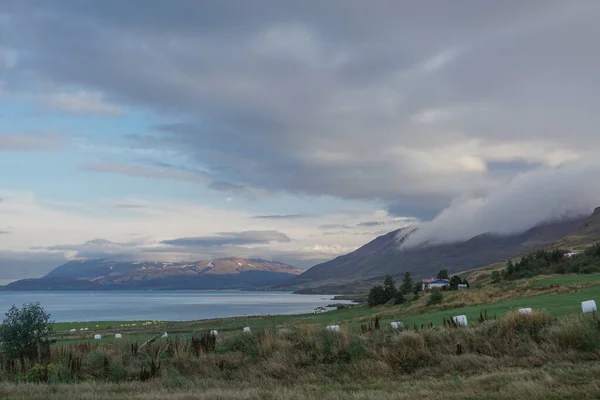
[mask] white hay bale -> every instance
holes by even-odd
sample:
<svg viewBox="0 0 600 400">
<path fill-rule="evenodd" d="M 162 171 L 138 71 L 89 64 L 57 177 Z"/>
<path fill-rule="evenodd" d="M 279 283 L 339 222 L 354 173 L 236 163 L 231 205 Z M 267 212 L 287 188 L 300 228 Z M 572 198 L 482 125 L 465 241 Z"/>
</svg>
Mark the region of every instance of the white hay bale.
<svg viewBox="0 0 600 400">
<path fill-rule="evenodd" d="M 251 331 L 250 327 L 244 327 L 243 330 L 243 332 L 250 333 Z"/>
<path fill-rule="evenodd" d="M 593 300 L 589 300 L 587 301 L 583 301 L 581 304 L 582 312 L 585 313 L 592 313 L 597 311 L 597 307 L 595 301 Z"/>
<path fill-rule="evenodd" d="M 88 328 L 86 327 L 82 329 L 85 331 L 88 331 Z"/>
<path fill-rule="evenodd" d="M 340 332 L 340 328 L 339 325 L 330 325 L 326 327 L 327 329 L 328 330 L 334 332 Z"/>
<path fill-rule="evenodd" d="M 211 330 L 210 333 L 211 336 L 218 336 L 218 331 L 216 330 Z"/>
<path fill-rule="evenodd" d="M 526 315 L 532 314 L 532 308 L 520 308 L 519 311 L 520 314 L 528 314 Z"/>
<path fill-rule="evenodd" d="M 73 328 L 72 330 L 71 328 L 69 332 L 76 332 L 77 330 Z"/>
<path fill-rule="evenodd" d="M 122 334 L 118 333 L 116 334 L 115 335 L 115 339 L 120 339 L 122 338 Z"/>
<path fill-rule="evenodd" d="M 160 337 L 163 338 L 167 338 L 168 337 L 168 333 L 166 332 Z"/>
<path fill-rule="evenodd" d="M 391 325 L 392 329 L 402 329 L 404 326 L 402 322 L 391 322 Z"/>
<path fill-rule="evenodd" d="M 94 336 L 94 340 L 99 340 L 101 339 L 101 335 L 99 334 L 95 334 Z"/>
<path fill-rule="evenodd" d="M 454 316 L 453 319 L 454 323 L 459 326 L 467 326 L 468 324 L 467 317 L 464 315 L 460 315 L 458 316 Z"/>
</svg>

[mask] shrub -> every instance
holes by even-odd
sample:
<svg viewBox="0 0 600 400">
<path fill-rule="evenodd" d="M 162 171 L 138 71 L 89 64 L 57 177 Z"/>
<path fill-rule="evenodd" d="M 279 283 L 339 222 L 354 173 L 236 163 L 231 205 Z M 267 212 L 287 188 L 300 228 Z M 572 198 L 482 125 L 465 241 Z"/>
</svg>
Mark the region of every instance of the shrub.
<svg viewBox="0 0 600 400">
<path fill-rule="evenodd" d="M 53 326 L 50 320 L 50 315 L 43 309 L 39 303 L 24 304 L 20 309 L 14 306 L 5 314 L 4 322 L 0 326 L 0 340 L 1 350 L 7 357 L 21 360 L 23 363 L 25 359 L 33 360 L 37 357 L 40 364 L 43 353 L 48 352 L 50 342 L 49 337 L 53 332 Z"/>
<path fill-rule="evenodd" d="M 402 304 L 406 301 L 404 296 L 402 292 L 400 291 L 399 290 L 396 294 L 394 301 L 395 304 Z"/>
<path fill-rule="evenodd" d="M 370 291 L 368 297 L 368 303 L 369 307 L 372 307 L 386 303 L 389 300 L 386 295 L 384 288 L 380 286 L 374 286 Z"/>
<path fill-rule="evenodd" d="M 432 289 L 431 293 L 427 301 L 427 306 L 435 305 L 437 304 L 441 304 L 443 300 L 443 295 L 441 291 L 437 288 L 433 288 L 435 289 Z"/>
</svg>

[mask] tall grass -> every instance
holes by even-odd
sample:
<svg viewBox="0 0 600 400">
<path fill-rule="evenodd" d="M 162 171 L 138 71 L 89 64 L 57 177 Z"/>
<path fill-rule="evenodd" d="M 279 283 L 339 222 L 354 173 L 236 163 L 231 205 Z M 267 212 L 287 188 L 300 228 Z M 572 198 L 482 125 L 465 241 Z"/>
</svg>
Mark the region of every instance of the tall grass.
<svg viewBox="0 0 600 400">
<path fill-rule="evenodd" d="M 51 383 L 156 381 L 167 387 L 182 387 L 191 380 L 202 378 L 225 383 L 234 381 L 259 382 L 274 380 L 288 384 L 335 382 L 375 382 L 407 375 L 438 377 L 451 373 L 470 375 L 513 367 L 536 367 L 552 363 L 586 360 L 600 361 L 600 325 L 595 317 L 581 315 L 557 319 L 543 313 L 526 314 L 510 313 L 501 318 L 477 323 L 467 327 L 441 327 L 402 331 L 394 331 L 386 326 L 371 332 L 355 332 L 342 325 L 341 332 L 332 332 L 310 326 L 290 326 L 253 333 L 239 333 L 217 338 L 215 345 L 199 345 L 199 339 L 174 337 L 154 343 L 141 349 L 134 343 L 124 341 L 109 343 L 86 343 L 52 347 L 44 366 L 20 365 L 18 361 L 0 358 L 0 381 L 23 382 L 47 382 Z"/>
</svg>

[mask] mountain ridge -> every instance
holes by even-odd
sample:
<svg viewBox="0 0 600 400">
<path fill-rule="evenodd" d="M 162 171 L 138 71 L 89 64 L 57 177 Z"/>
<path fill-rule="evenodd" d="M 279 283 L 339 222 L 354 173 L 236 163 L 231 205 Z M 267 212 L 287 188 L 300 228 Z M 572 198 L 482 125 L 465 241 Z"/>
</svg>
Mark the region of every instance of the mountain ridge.
<svg viewBox="0 0 600 400">
<path fill-rule="evenodd" d="M 301 269 L 283 263 L 263 260 L 232 257 L 189 262 L 114 261 L 107 258 L 71 260 L 55 268 L 41 278 L 21 280 L 11 283 L 4 290 L 90 290 L 173 289 L 258 289 L 278 284 L 301 273 Z"/>
<path fill-rule="evenodd" d="M 400 280 L 405 272 L 410 272 L 415 280 L 433 276 L 441 269 L 447 269 L 450 273 L 454 273 L 483 267 L 531 252 L 537 249 L 567 243 L 574 243 L 565 240 L 574 238 L 583 245 L 600 239 L 600 206 L 589 216 L 581 216 L 541 223 L 521 233 L 506 235 L 483 233 L 464 241 L 429 245 L 420 245 L 408 248 L 402 248 L 401 244 L 416 228 L 403 228 L 380 236 L 356 250 L 326 262 L 318 264 L 292 279 L 283 283 L 278 287 L 295 289 L 300 293 L 320 293 L 323 289 L 330 293 L 347 293 L 349 288 L 363 288 L 372 282 L 381 280 L 388 274 Z"/>
</svg>

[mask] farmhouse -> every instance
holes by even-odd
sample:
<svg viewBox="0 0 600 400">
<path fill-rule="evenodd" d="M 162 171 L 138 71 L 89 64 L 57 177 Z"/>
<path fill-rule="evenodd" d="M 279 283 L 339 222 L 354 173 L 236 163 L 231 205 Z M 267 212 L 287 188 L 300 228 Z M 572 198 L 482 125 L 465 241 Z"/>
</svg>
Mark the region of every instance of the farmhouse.
<svg viewBox="0 0 600 400">
<path fill-rule="evenodd" d="M 449 280 L 445 279 L 441 279 L 433 278 L 431 279 L 426 279 L 422 281 L 422 290 L 425 291 L 430 290 L 434 288 L 441 288 L 443 289 L 449 286 Z"/>
</svg>

